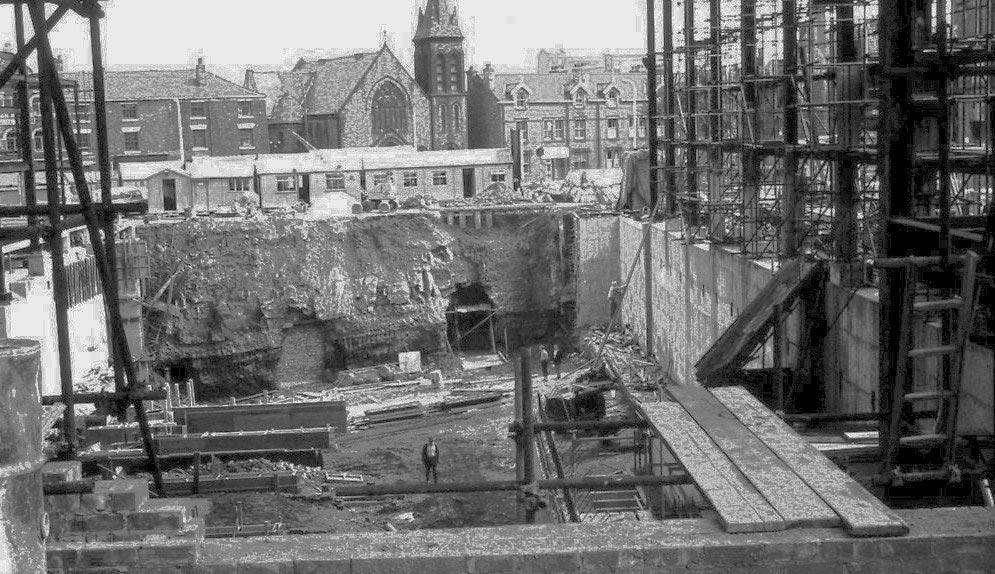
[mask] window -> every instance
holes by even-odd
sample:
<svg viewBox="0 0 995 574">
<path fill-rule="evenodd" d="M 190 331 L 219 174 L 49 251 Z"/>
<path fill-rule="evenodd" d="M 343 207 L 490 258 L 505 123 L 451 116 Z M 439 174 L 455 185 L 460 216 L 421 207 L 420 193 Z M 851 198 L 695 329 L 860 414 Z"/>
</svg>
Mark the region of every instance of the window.
<svg viewBox="0 0 995 574">
<path fill-rule="evenodd" d="M 446 109 L 443 103 L 438 105 L 438 123 L 440 127 L 441 132 L 447 132 Z"/>
<path fill-rule="evenodd" d="M 618 138 L 619 134 L 619 118 L 607 118 L 607 132 L 606 137 L 609 139 L 614 139 Z"/>
<path fill-rule="evenodd" d="M 459 131 L 461 128 L 461 121 L 462 109 L 460 103 L 453 103 L 453 127 L 455 131 Z"/>
<path fill-rule="evenodd" d="M 31 97 L 31 108 L 32 114 L 37 115 L 41 115 L 40 108 L 40 99 L 37 95 Z"/>
<path fill-rule="evenodd" d="M 606 105 L 610 108 L 617 108 L 619 104 L 619 92 L 614 88 L 610 88 L 606 93 Z"/>
<path fill-rule="evenodd" d="M 407 140 L 409 131 L 409 115 L 410 107 L 408 97 L 397 84 L 391 81 L 385 81 L 375 91 L 372 99 L 371 112 L 373 141 L 378 142 L 379 145 L 388 144 L 397 145 Z"/>
<path fill-rule="evenodd" d="M 403 177 L 403 187 L 418 187 L 418 176 L 417 172 L 404 172 Z"/>
<path fill-rule="evenodd" d="M 15 130 L 10 129 L 5 134 L 3 143 L 5 151 L 14 152 L 19 151 L 20 146 L 19 143 L 19 133 Z"/>
<path fill-rule="evenodd" d="M 573 100 L 574 105 L 580 107 L 584 106 L 586 102 L 586 94 L 583 89 L 576 89 L 578 90 L 574 93 Z"/>
<path fill-rule="evenodd" d="M 206 129 L 192 129 L 191 132 L 191 144 L 192 148 L 197 149 L 207 149 L 207 133 Z"/>
<path fill-rule="evenodd" d="M 648 118 L 644 117 L 638 118 L 637 129 L 637 137 L 642 138 L 646 137 L 647 134 Z"/>
<path fill-rule="evenodd" d="M 229 178 L 228 183 L 229 191 L 234 192 L 251 191 L 251 178 L 245 177 L 236 177 L 234 178 Z"/>
<path fill-rule="evenodd" d="M 14 99 L 14 94 L 11 92 L 0 92 L 0 107 L 8 108 L 12 108 L 15 106 Z"/>
<path fill-rule="evenodd" d="M 571 153 L 571 169 L 588 169 L 590 162 L 590 150 L 573 150 Z"/>
<path fill-rule="evenodd" d="M 515 107 L 518 109 L 526 109 L 528 105 L 528 100 L 529 96 L 528 91 L 521 87 L 515 94 Z"/>
<path fill-rule="evenodd" d="M 531 166 L 532 158 L 532 150 L 524 150 L 522 156 L 522 176 L 524 180 L 525 176 L 531 173 L 532 165 Z"/>
<path fill-rule="evenodd" d="M 443 171 L 434 171 L 433 174 L 433 185 L 438 186 L 442 186 L 447 185 L 447 172 Z"/>
<path fill-rule="evenodd" d="M 85 152 L 89 152 L 91 149 L 91 139 L 89 133 L 79 133 L 77 136 L 77 144 L 80 151 Z"/>
<path fill-rule="evenodd" d="M 506 170 L 495 170 L 490 172 L 490 178 L 491 182 L 500 182 L 502 183 L 506 181 Z"/>
<path fill-rule="evenodd" d="M 373 184 L 378 185 L 387 184 L 391 179 L 391 172 L 381 172 L 373 174 Z"/>
<path fill-rule="evenodd" d="M 459 91 L 460 87 L 459 82 L 459 73 L 456 61 L 450 61 L 450 91 Z"/>
<path fill-rule="evenodd" d="M 254 130 L 251 128 L 239 128 L 240 148 L 255 148 L 254 139 Z"/>
<path fill-rule="evenodd" d="M 140 143 L 139 132 L 136 131 L 124 132 L 124 151 L 129 152 L 140 152 Z"/>
<path fill-rule="evenodd" d="M 573 121 L 573 136 L 575 140 L 586 140 L 587 136 L 586 121 L 585 119 L 578 119 Z"/>
<path fill-rule="evenodd" d="M 565 138 L 564 131 L 564 120 L 560 119 L 546 119 L 543 124 L 544 140 L 549 141 L 561 141 Z"/>
<path fill-rule="evenodd" d="M 33 132 L 33 147 L 35 152 L 42 152 L 44 148 L 44 142 L 42 134 L 42 130 L 38 129 Z"/>
<path fill-rule="evenodd" d="M 238 116 L 249 117 L 253 116 L 253 102 L 250 100 L 242 100 L 238 102 Z"/>
<path fill-rule="evenodd" d="M 521 142 L 529 142 L 528 125 L 528 120 L 517 120 L 516 123 L 516 127 L 521 135 Z"/>
<path fill-rule="evenodd" d="M 287 192 L 296 190 L 296 180 L 295 176 L 291 175 L 282 175 L 276 177 L 277 189 L 278 192 Z"/>
<path fill-rule="evenodd" d="M 330 190 L 344 190 L 346 186 L 345 183 L 345 175 L 341 172 L 332 172 L 325 175 L 326 188 Z"/>
<path fill-rule="evenodd" d="M 88 103 L 79 102 L 78 104 L 76 116 L 80 122 L 91 122 L 91 105 Z"/>
<path fill-rule="evenodd" d="M 138 120 L 138 108 L 137 103 L 122 103 L 121 106 L 122 115 L 122 119 L 127 120 Z"/>
<path fill-rule="evenodd" d="M 607 149 L 606 152 L 608 167 L 621 167 L 621 149 Z"/>
<path fill-rule="evenodd" d="M 444 91 L 445 87 L 444 85 L 445 79 L 445 58 L 443 54 L 438 54 L 436 60 L 436 83 L 438 91 Z"/>
<path fill-rule="evenodd" d="M 202 101 L 196 101 L 190 103 L 190 117 L 195 118 L 207 118 L 206 102 Z"/>
</svg>

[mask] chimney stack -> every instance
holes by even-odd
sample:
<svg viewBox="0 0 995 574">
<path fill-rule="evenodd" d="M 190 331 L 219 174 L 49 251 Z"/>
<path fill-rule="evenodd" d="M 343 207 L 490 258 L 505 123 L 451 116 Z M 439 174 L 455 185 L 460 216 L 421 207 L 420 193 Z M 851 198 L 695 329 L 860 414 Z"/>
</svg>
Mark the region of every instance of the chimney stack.
<svg viewBox="0 0 995 574">
<path fill-rule="evenodd" d="M 482 78 L 486 81 L 489 88 L 493 90 L 494 76 L 494 69 L 490 62 L 485 62 L 485 65 L 482 71 Z"/>
<path fill-rule="evenodd" d="M 197 62 L 195 69 L 195 84 L 198 86 L 202 86 L 204 82 L 204 77 L 206 74 L 206 67 L 204 64 L 204 57 L 198 57 Z"/>
<path fill-rule="evenodd" d="M 257 87 L 254 70 L 250 68 L 246 68 L 245 77 L 243 87 L 250 90 L 257 91 Z"/>
</svg>

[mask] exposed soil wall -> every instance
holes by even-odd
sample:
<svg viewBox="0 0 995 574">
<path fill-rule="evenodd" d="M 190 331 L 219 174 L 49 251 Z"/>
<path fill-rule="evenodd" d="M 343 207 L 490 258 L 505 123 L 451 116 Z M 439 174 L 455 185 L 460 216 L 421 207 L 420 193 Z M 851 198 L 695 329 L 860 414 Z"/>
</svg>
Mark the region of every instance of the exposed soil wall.
<svg viewBox="0 0 995 574">
<path fill-rule="evenodd" d="M 175 278 L 146 312 L 146 342 L 153 360 L 161 365 L 182 364 L 193 370 L 203 397 L 249 392 L 266 387 L 299 371 L 304 379 L 315 378 L 315 353 L 321 353 L 322 377 L 331 377 L 335 369 L 390 358 L 405 350 L 436 350 L 445 347 L 445 310 L 457 284 L 481 283 L 497 309 L 500 338 L 506 325 L 511 339 L 536 322 L 554 324 L 563 293 L 557 216 L 549 214 L 495 214 L 493 227 L 471 228 L 449 226 L 430 213 L 409 213 L 386 216 L 317 221 L 273 217 L 255 220 L 201 220 L 148 224 L 138 231 L 149 247 L 153 294 L 175 274 Z"/>
</svg>

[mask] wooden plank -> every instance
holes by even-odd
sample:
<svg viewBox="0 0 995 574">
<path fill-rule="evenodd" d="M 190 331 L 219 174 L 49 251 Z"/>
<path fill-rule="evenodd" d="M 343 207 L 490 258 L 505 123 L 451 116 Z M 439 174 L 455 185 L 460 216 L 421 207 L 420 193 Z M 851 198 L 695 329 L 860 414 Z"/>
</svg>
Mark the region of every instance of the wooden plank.
<svg viewBox="0 0 995 574">
<path fill-rule="evenodd" d="M 842 519 L 848 532 L 854 536 L 895 536 L 907 534 L 909 530 L 907 525 L 891 510 L 791 429 L 788 425 L 765 407 L 747 391 L 739 386 L 711 389 L 714 396 L 817 493 Z"/>
<path fill-rule="evenodd" d="M 667 390 L 701 427 L 730 460 L 765 498 L 789 526 L 806 526 L 837 527 L 842 525 L 840 518 L 815 492 L 759 439 L 748 430 L 732 413 L 704 388 L 679 385 L 668 385 Z"/>
<path fill-rule="evenodd" d="M 786 526 L 785 522 L 760 494 L 752 486 L 684 410 L 679 404 L 671 402 L 639 404 L 651 426 L 655 428 L 707 498 L 715 508 L 726 531 L 732 533 L 771 531 L 783 530 Z"/>
</svg>

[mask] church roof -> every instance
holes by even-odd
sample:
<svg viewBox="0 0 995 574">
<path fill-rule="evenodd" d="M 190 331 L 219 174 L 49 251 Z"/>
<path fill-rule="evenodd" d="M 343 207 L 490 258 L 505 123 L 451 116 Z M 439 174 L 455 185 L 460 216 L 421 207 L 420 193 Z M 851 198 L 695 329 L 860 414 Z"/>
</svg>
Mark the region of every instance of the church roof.
<svg viewBox="0 0 995 574">
<path fill-rule="evenodd" d="M 417 19 L 417 26 L 413 41 L 425 40 L 431 38 L 457 38 L 461 39 L 464 37 L 460 28 L 457 11 L 454 0 L 428 0 L 424 10 L 420 9 Z"/>
<path fill-rule="evenodd" d="M 334 58 L 298 62 L 293 71 L 309 73 L 313 76 L 307 93 L 306 106 L 309 114 L 316 115 L 339 113 L 360 81 L 381 52 L 366 52 Z"/>
</svg>

